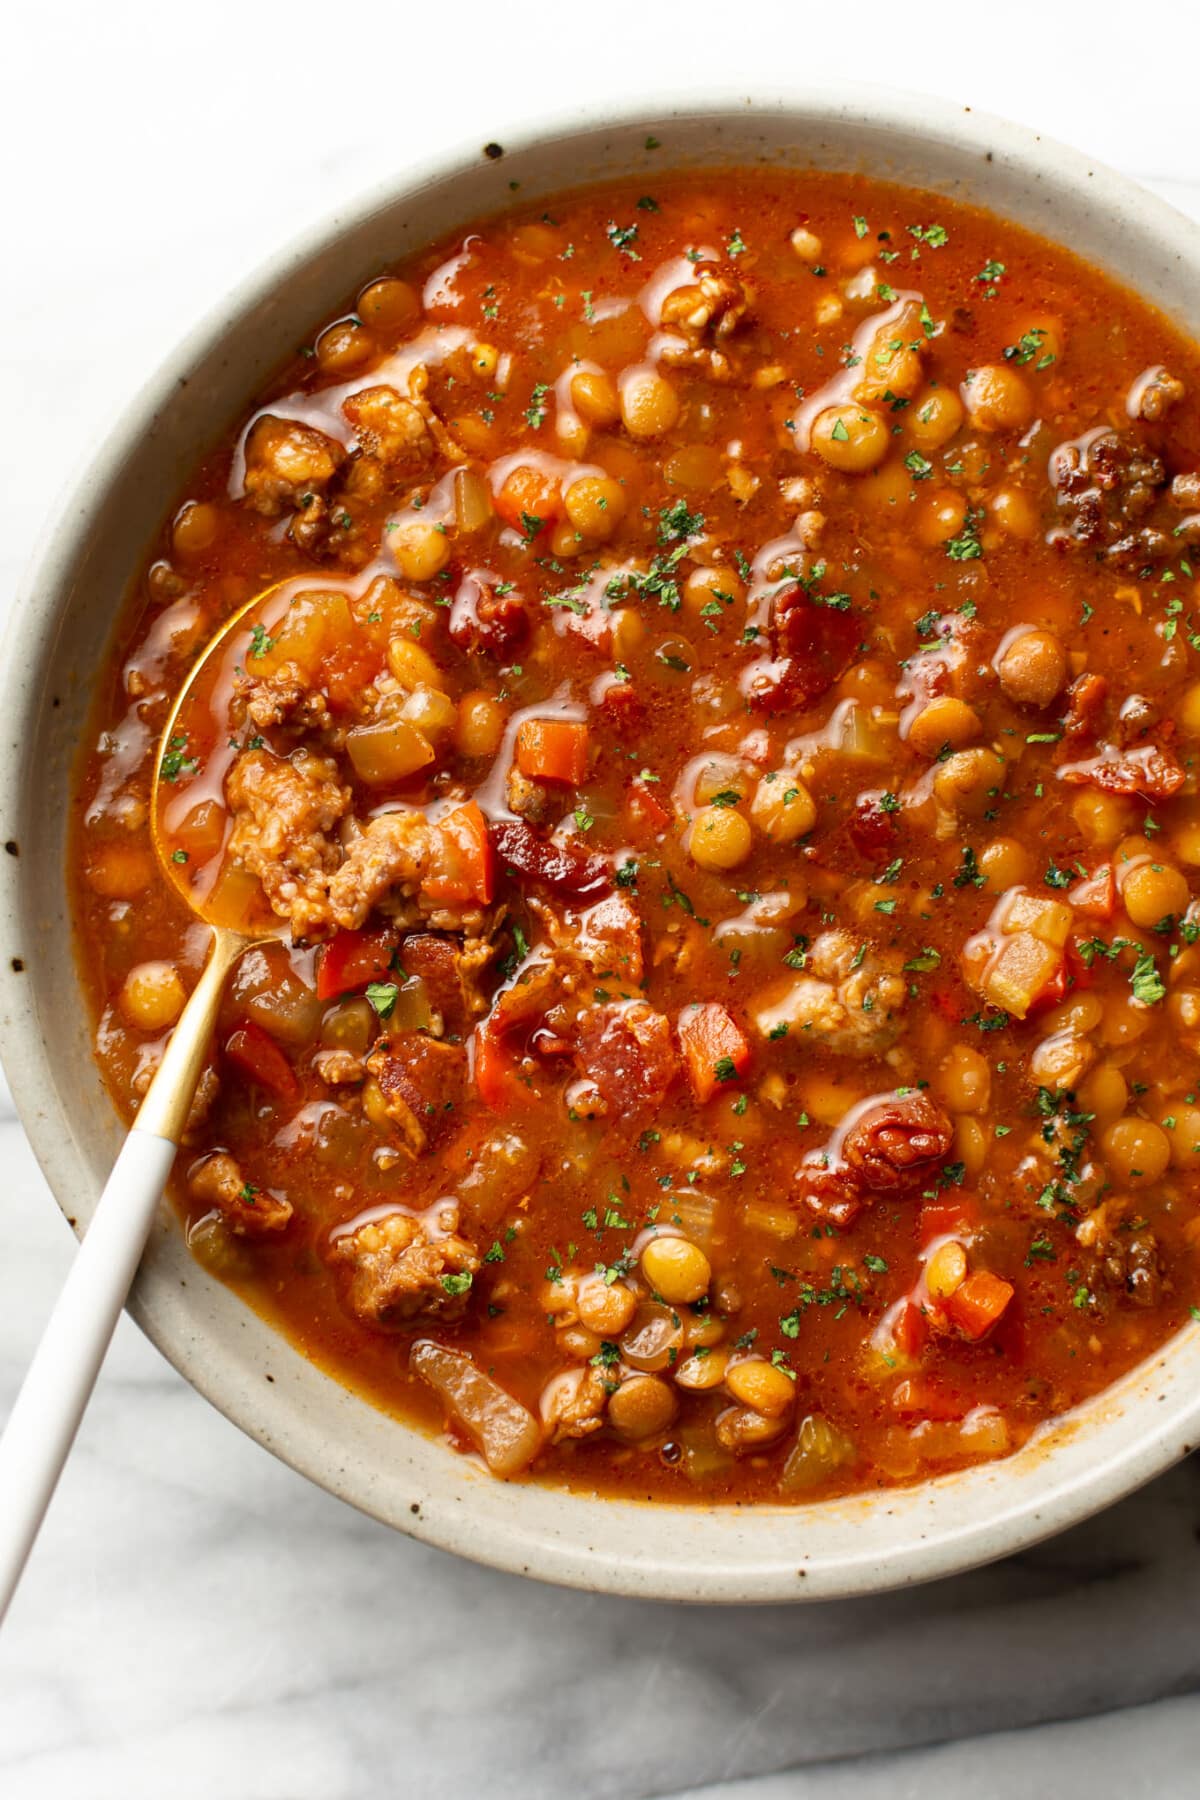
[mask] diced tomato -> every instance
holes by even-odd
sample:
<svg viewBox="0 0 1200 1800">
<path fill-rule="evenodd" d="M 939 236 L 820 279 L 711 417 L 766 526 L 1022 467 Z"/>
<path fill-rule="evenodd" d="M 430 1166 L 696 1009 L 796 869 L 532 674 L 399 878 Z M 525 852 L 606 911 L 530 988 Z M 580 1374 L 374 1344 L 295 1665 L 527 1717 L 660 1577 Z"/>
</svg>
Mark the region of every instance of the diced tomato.
<svg viewBox="0 0 1200 1800">
<path fill-rule="evenodd" d="M 892 1327 L 892 1335 L 897 1349 L 905 1358 L 914 1358 L 919 1355 L 928 1339 L 929 1333 L 928 1320 L 919 1305 L 909 1299 L 900 1303 Z"/>
<path fill-rule="evenodd" d="M 1116 885 L 1112 863 L 1104 863 L 1070 890 L 1068 898 L 1074 908 L 1088 916 L 1107 921 L 1113 919 L 1116 902 Z"/>
<path fill-rule="evenodd" d="M 1086 671 L 1074 679 L 1067 690 L 1068 707 L 1063 723 L 1064 734 L 1068 739 L 1098 735 L 1109 684 L 1105 677 Z"/>
<path fill-rule="evenodd" d="M 614 682 L 603 691 L 600 704 L 605 714 L 619 734 L 631 735 L 642 727 L 645 721 L 645 705 L 629 681 Z"/>
<path fill-rule="evenodd" d="M 528 1107 L 538 1097 L 519 1076 L 517 1061 L 492 1020 L 486 1020 L 476 1028 L 471 1042 L 472 1071 L 477 1091 L 484 1104 L 501 1113 L 513 1107 Z"/>
<path fill-rule="evenodd" d="M 658 836 L 670 822 L 671 814 L 644 783 L 636 781 L 630 786 L 626 806 L 631 824 L 647 836 Z"/>
<path fill-rule="evenodd" d="M 898 835 L 898 829 L 895 813 L 885 811 L 881 803 L 882 794 L 880 789 L 861 792 L 857 797 L 854 810 L 848 825 L 849 834 L 856 848 L 863 857 L 871 860 L 889 857 Z"/>
<path fill-rule="evenodd" d="M 494 894 L 494 857 L 485 819 L 477 803 L 471 800 L 447 815 L 439 823 L 432 867 L 423 879 L 422 888 L 425 896 L 436 904 L 453 905 L 473 900 L 488 905 Z"/>
<path fill-rule="evenodd" d="M 984 1269 L 970 1273 L 945 1303 L 945 1309 L 952 1322 L 963 1335 L 972 1341 L 979 1341 L 995 1326 L 1011 1300 L 1015 1290 L 1011 1284 Z"/>
<path fill-rule="evenodd" d="M 918 1374 L 906 1378 L 898 1383 L 892 1394 L 892 1406 L 899 1414 L 946 1421 L 961 1418 L 968 1408 L 964 1400 L 947 1391 L 933 1376 Z"/>
<path fill-rule="evenodd" d="M 613 881 L 605 858 L 587 854 L 569 842 L 558 846 L 537 832 L 523 820 L 514 819 L 491 825 L 489 834 L 502 866 L 506 871 L 539 879 L 556 892 L 575 897 L 594 897 L 611 887 Z"/>
<path fill-rule="evenodd" d="M 1058 767 L 1058 779 L 1072 785 L 1092 784 L 1103 791 L 1122 794 L 1135 794 L 1150 801 L 1172 797 L 1185 783 L 1185 771 L 1170 748 L 1148 744 L 1123 753 L 1108 745 L 1098 757 Z"/>
<path fill-rule="evenodd" d="M 529 778 L 556 781 L 578 787 L 587 773 L 588 727 L 579 720 L 530 718 L 520 725 L 516 739 L 517 764 L 521 773 Z"/>
<path fill-rule="evenodd" d="M 317 971 L 317 997 L 325 1001 L 364 988 L 370 983 L 387 979 L 393 967 L 393 960 L 399 941 L 396 931 L 386 927 L 372 930 L 342 930 L 321 950 Z"/>
<path fill-rule="evenodd" d="M 299 1079 L 279 1046 L 256 1022 L 248 1021 L 233 1032 L 223 1045 L 226 1060 L 251 1081 L 286 1101 L 296 1099 L 301 1091 Z"/>
<path fill-rule="evenodd" d="M 1066 947 L 1066 964 L 1070 990 L 1083 989 L 1091 986 L 1095 978 L 1093 965 L 1085 958 L 1080 946 L 1081 940 L 1072 937 Z"/>
<path fill-rule="evenodd" d="M 973 1196 L 946 1194 L 937 1199 L 926 1202 L 921 1209 L 918 1228 L 919 1243 L 923 1249 L 938 1238 L 954 1235 L 971 1234 L 977 1222 L 977 1206 Z"/>
<path fill-rule="evenodd" d="M 543 473 L 536 465 L 523 463 L 514 468 L 504 481 L 494 500 L 495 510 L 506 523 L 519 530 L 528 538 L 536 537 L 541 529 L 560 515 L 563 506 L 559 477 Z"/>
<path fill-rule="evenodd" d="M 750 1060 L 750 1044 L 723 1004 L 710 1002 L 686 1006 L 677 1020 L 677 1032 L 689 1078 L 696 1097 L 703 1104 L 723 1085 L 735 1081 L 745 1072 Z"/>
</svg>

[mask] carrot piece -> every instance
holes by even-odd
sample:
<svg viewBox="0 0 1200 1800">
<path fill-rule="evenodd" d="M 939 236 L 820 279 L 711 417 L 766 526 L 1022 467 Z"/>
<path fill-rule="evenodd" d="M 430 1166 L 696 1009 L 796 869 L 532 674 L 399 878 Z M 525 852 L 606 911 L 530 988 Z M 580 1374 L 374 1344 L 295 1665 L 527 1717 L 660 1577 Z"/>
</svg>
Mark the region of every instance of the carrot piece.
<svg viewBox="0 0 1200 1800">
<path fill-rule="evenodd" d="M 946 1312 L 960 1332 L 971 1341 L 978 1341 L 996 1324 L 1012 1299 L 1015 1290 L 1011 1284 L 984 1269 L 970 1273 L 945 1303 Z"/>
<path fill-rule="evenodd" d="M 517 737 L 517 764 L 521 773 L 530 778 L 559 781 L 575 786 L 582 782 L 587 770 L 588 727 L 580 721 L 557 719 L 528 719 L 521 724 Z"/>
<path fill-rule="evenodd" d="M 255 1022 L 249 1021 L 233 1032 L 224 1045 L 224 1056 L 236 1069 L 250 1080 L 283 1099 L 292 1100 L 300 1095 L 300 1082 L 283 1052 L 269 1035 Z"/>
<path fill-rule="evenodd" d="M 484 904 L 490 903 L 494 890 L 494 854 L 485 819 L 477 803 L 471 800 L 447 815 L 440 822 L 430 869 L 421 882 L 426 897 L 437 904 L 452 905 L 474 900 Z"/>
<path fill-rule="evenodd" d="M 1069 890 L 1068 898 L 1075 909 L 1089 916 L 1107 921 L 1112 919 L 1115 913 L 1116 887 L 1112 863 L 1104 863 Z"/>
<path fill-rule="evenodd" d="M 528 540 L 536 537 L 543 527 L 559 517 L 563 509 L 559 478 L 544 473 L 534 465 L 523 463 L 516 466 L 506 478 L 494 500 L 495 510 L 506 523 L 521 531 Z"/>
<path fill-rule="evenodd" d="M 392 959 L 399 941 L 396 931 L 386 927 L 372 930 L 341 930 L 321 951 L 317 972 L 317 993 L 319 999 L 330 1000 L 342 994 L 365 988 L 369 983 L 386 979 L 393 967 Z"/>
<path fill-rule="evenodd" d="M 723 1004 L 709 1002 L 685 1007 L 677 1022 L 677 1031 L 689 1078 L 696 1097 L 701 1103 L 706 1101 L 724 1084 L 735 1081 L 745 1072 L 750 1060 L 750 1044 Z"/>
</svg>

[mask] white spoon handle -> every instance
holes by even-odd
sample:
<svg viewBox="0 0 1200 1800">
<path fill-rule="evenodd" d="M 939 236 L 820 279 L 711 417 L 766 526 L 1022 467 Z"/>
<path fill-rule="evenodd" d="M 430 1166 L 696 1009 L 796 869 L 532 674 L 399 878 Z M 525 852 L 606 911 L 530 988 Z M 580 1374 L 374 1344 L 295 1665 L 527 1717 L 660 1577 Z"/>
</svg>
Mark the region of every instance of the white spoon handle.
<svg viewBox="0 0 1200 1800">
<path fill-rule="evenodd" d="M 73 1441 L 138 1264 L 177 1149 L 177 1143 L 207 1049 L 228 966 L 242 945 L 220 933 L 204 972 L 177 1023 L 158 1070 L 106 1184 L 84 1238 L 45 1329 L 0 1440 L 0 1621 L 5 1615 Z"/>
</svg>

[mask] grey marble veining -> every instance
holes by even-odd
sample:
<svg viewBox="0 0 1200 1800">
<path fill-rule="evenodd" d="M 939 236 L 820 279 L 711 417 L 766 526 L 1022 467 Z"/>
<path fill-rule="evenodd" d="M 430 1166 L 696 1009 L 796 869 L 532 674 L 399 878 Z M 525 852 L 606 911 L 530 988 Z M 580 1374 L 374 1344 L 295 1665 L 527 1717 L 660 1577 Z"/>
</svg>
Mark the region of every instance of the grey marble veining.
<svg viewBox="0 0 1200 1800">
<path fill-rule="evenodd" d="M 1139 1496 L 1045 1546 L 989 1570 L 895 1596 L 820 1607 L 707 1611 L 565 1593 L 475 1568 L 397 1537 L 315 1490 L 234 1431 L 172 1373 L 126 1321 L 0 1647 L 0 1791 L 10 1800 L 59 1795 L 158 1800 L 168 1766 L 173 1800 L 210 1800 L 221 1768 L 237 1768 L 237 1800 L 353 1800 L 372 1792 L 372 1771 L 409 1771 L 390 1791 L 444 1800 L 474 1791 L 483 1769 L 494 1800 L 576 1793 L 582 1800 L 627 1800 L 789 1768 L 810 1772 L 814 1794 L 836 1793 L 840 1760 L 1151 1702 L 1200 1687 L 1200 1462 L 1186 1463 Z M 46 1206 L 17 1126 L 0 1124 L 0 1161 L 10 1174 L 6 1214 L 23 1246 L 18 1280 L 10 1253 L 0 1314 L 0 1408 L 5 1405 L 66 1258 L 66 1229 Z M 951 1792 L 949 1752 L 924 1752 L 911 1763 L 925 1795 Z M 1200 1733 L 1200 1704 L 1188 1700 L 1168 1715 Z"/>
</svg>

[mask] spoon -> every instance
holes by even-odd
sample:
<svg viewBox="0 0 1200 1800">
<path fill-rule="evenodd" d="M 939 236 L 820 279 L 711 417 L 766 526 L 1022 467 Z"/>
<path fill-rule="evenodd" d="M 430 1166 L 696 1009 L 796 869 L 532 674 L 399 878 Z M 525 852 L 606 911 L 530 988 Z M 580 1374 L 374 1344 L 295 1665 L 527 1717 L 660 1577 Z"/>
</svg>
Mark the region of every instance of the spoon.
<svg viewBox="0 0 1200 1800">
<path fill-rule="evenodd" d="M 175 1158 L 208 1049 L 229 968 L 246 948 L 279 932 L 269 915 L 232 925 L 223 914 L 220 894 L 188 882 L 186 861 L 177 861 L 163 821 L 171 806 L 163 787 L 178 778 L 179 723 L 202 672 L 211 672 L 218 653 L 233 667 L 235 636 L 277 588 L 256 595 L 227 620 L 199 656 L 172 707 L 157 748 L 150 811 L 152 840 L 160 868 L 195 913 L 213 928 L 213 939 L 207 962 L 172 1031 L 161 1060 L 111 1172 L 29 1368 L 0 1441 L 0 1622 L 4 1617 L 58 1481 L 130 1287 Z"/>
</svg>

